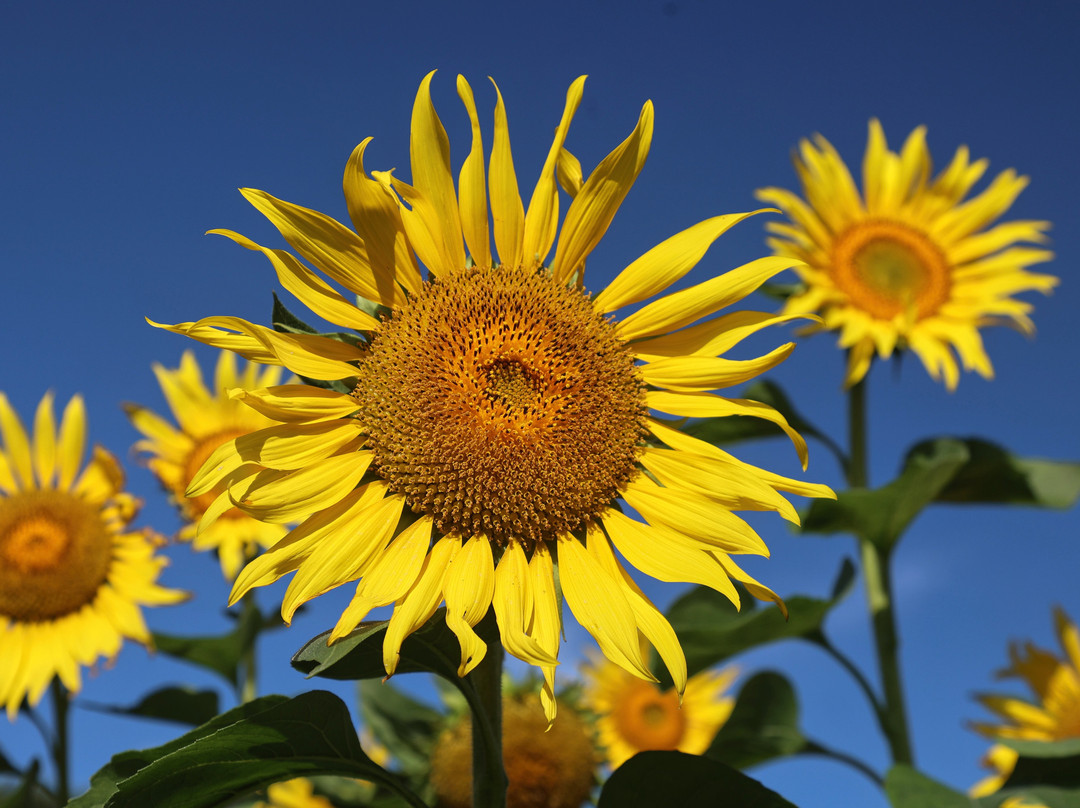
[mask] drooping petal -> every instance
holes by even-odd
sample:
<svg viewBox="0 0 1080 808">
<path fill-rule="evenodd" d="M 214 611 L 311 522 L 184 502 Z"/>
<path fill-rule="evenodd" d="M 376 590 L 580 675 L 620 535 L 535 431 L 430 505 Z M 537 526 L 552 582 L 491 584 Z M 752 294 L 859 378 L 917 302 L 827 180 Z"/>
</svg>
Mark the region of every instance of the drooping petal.
<svg viewBox="0 0 1080 808">
<path fill-rule="evenodd" d="M 444 588 L 446 604 L 446 624 L 458 638 L 461 648 L 461 660 L 457 671 L 459 676 L 465 676 L 479 664 L 485 656 L 487 645 L 472 628 L 484 617 L 491 605 L 495 582 L 495 573 L 490 540 L 481 534 L 466 541 L 447 570 Z"/>
<path fill-rule="evenodd" d="M 525 554 L 520 542 L 512 541 L 507 544 L 495 572 L 495 585 L 493 595 L 493 604 L 503 644 L 508 652 L 529 664 L 541 666 L 557 666 L 557 658 L 528 634 L 527 629 L 532 620 L 535 598 L 532 592 L 532 580 Z"/>
<path fill-rule="evenodd" d="M 393 675 L 398 664 L 402 642 L 434 614 L 443 598 L 445 577 L 450 564 L 461 547 L 461 538 L 457 536 L 446 536 L 437 541 L 425 558 L 423 569 L 412 588 L 396 605 L 388 625 L 383 644 L 384 666 L 388 676 Z"/>
</svg>

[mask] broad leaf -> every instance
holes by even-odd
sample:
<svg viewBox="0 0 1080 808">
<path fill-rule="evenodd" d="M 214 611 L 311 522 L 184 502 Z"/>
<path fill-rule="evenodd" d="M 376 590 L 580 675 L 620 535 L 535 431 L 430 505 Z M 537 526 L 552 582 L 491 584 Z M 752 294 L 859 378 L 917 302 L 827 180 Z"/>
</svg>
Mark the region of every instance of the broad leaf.
<svg viewBox="0 0 1080 808">
<path fill-rule="evenodd" d="M 789 612 L 789 619 L 785 620 L 779 609 L 771 606 L 759 607 L 756 600 L 740 588 L 742 606 L 739 612 L 725 596 L 705 587 L 697 587 L 675 601 L 668 610 L 667 617 L 680 639 L 686 658 L 690 676 L 752 647 L 784 639 L 800 637 L 809 638 L 819 632 L 828 613 L 849 591 L 854 572 L 850 560 L 846 560 L 833 587 L 833 597 L 827 600 L 798 595 L 785 599 Z M 671 687 L 672 683 L 665 666 L 654 663 L 653 668 L 663 687 Z"/>
<path fill-rule="evenodd" d="M 1039 744 L 1022 744 L 1023 751 L 1011 774 L 998 792 L 980 801 L 980 805 L 986 808 L 996 808 L 1000 803 L 995 799 L 1013 796 L 1024 796 L 1049 808 L 1080 808 L 1080 755 L 1075 752 L 1076 740 L 1041 745 L 1057 749 L 1031 750 Z M 1044 755 L 1039 757 L 1025 756 L 1027 751 L 1038 751 Z"/>
<path fill-rule="evenodd" d="M 1073 738 L 1057 741 L 1042 741 L 1004 738 L 995 738 L 995 742 L 1009 747 L 1018 752 L 1021 757 L 1028 758 L 1059 758 L 1080 756 L 1080 738 Z"/>
<path fill-rule="evenodd" d="M 1062 509 L 1072 507 L 1080 497 L 1080 463 L 1017 457 L 998 445 L 979 438 L 970 437 L 962 439 L 945 438 L 919 443 L 910 450 L 906 462 L 910 463 L 914 458 L 939 452 L 941 444 L 947 442 L 963 445 L 969 456 L 967 461 L 937 495 L 937 502 L 1018 504 Z"/>
<path fill-rule="evenodd" d="M 162 688 L 147 695 L 135 705 L 126 708 L 106 705 L 99 705 L 82 701 L 78 702 L 82 708 L 103 712 L 177 722 L 193 726 L 202 724 L 213 718 L 219 712 L 219 698 L 217 692 L 206 690 L 197 690 L 187 687 L 170 686 Z"/>
<path fill-rule="evenodd" d="M 927 452 L 911 455 L 898 478 L 884 487 L 876 489 L 853 489 L 838 493 L 836 500 L 815 500 L 803 520 L 802 531 L 808 533 L 852 532 L 886 550 L 896 542 L 913 519 L 942 492 L 969 459 L 966 447 L 957 441 L 938 441 Z"/>
<path fill-rule="evenodd" d="M 116 791 L 105 804 L 106 808 L 211 808 L 270 784 L 299 776 L 324 775 L 328 774 L 367 779 L 404 792 L 397 779 L 368 758 L 361 748 L 347 708 L 339 698 L 324 691 L 312 691 L 291 699 L 267 703 L 262 699 L 244 706 L 262 704 L 262 709 L 254 709 L 207 733 L 198 733 L 186 744 L 149 759 L 146 764 L 116 784 Z M 414 797 L 411 803 L 420 806 L 424 804 Z"/>
<path fill-rule="evenodd" d="M 425 773 L 430 767 L 430 760 L 435 738 L 443 720 L 443 714 L 413 699 L 389 683 L 375 680 L 364 680 L 358 683 L 360 702 L 360 712 L 363 725 L 369 729 L 377 742 L 383 745 L 404 772 L 411 775 Z"/>
<path fill-rule="evenodd" d="M 891 768 L 885 777 L 885 790 L 891 806 L 895 808 L 973 808 L 979 803 L 963 793 L 955 791 L 926 776 L 906 764 L 898 764 Z"/>
<path fill-rule="evenodd" d="M 739 692 L 733 712 L 717 733 L 705 755 L 735 768 L 744 769 L 777 757 L 796 754 L 807 750 L 809 744 L 799 728 L 799 710 L 795 693 L 787 679 L 778 673 L 768 671 L 757 674 L 745 683 Z"/>
<path fill-rule="evenodd" d="M 258 633 L 267 624 L 256 608 L 246 608 L 241 611 L 234 630 L 224 635 L 192 636 L 180 636 L 158 633 L 154 633 L 154 642 L 157 650 L 172 656 L 211 670 L 219 674 L 235 688 L 239 686 L 241 661 L 252 646 Z"/>
<path fill-rule="evenodd" d="M 673 751 L 652 751 L 639 753 L 621 765 L 609 778 L 601 790 L 597 808 L 655 808 L 659 806 L 676 806 L 683 808 L 730 806 L 741 808 L 795 808 L 792 804 L 750 777 L 720 762 L 704 757 Z"/>
</svg>

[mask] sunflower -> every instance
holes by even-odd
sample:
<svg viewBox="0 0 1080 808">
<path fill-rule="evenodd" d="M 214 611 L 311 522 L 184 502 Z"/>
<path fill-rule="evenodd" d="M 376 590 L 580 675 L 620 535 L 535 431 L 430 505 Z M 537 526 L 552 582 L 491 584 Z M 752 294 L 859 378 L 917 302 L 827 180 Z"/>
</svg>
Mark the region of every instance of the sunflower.
<svg viewBox="0 0 1080 808">
<path fill-rule="evenodd" d="M 0 431 L 5 446 L 0 451 L 0 660 L 0 702 L 13 720 L 24 698 L 36 705 L 55 675 L 71 693 L 81 687 L 80 667 L 117 654 L 125 637 L 149 646 L 151 638 L 138 606 L 172 604 L 185 599 L 184 593 L 159 587 L 156 581 L 167 560 L 154 554 L 162 539 L 149 530 L 129 531 L 127 527 L 138 511 L 139 501 L 123 490 L 124 475 L 113 455 L 98 447 L 82 472 L 86 424 L 83 399 L 75 395 L 67 405 L 57 431 L 51 393 L 44 395 L 36 411 L 32 440 L 5 396 L 0 392 Z"/>
<path fill-rule="evenodd" d="M 126 410 L 133 424 L 146 437 L 135 445 L 135 449 L 148 453 L 147 464 L 179 509 L 185 522 L 176 538 L 192 542 L 195 550 L 216 550 L 225 576 L 232 581 L 245 561 L 263 548 L 270 547 L 286 534 L 286 527 L 254 520 L 236 508 L 229 508 L 200 533 L 198 525 L 219 492 L 211 491 L 191 499 L 185 498 L 184 493 L 193 476 L 210 454 L 224 442 L 254 431 L 275 425 L 275 421 L 228 395 L 228 390 L 236 388 L 256 388 L 275 385 L 280 381 L 281 369 L 277 367 L 261 368 L 258 364 L 248 363 L 241 374 L 237 372 L 234 353 L 223 351 L 218 358 L 212 391 L 205 385 L 200 368 L 193 354 L 189 351 L 183 354 L 179 368 L 170 371 L 155 362 L 153 369 L 179 428 L 175 428 L 167 421 L 149 409 L 136 405 L 126 405 Z"/>
<path fill-rule="evenodd" d="M 282 782 L 269 786 L 267 790 L 267 800 L 256 803 L 255 808 L 334 808 L 333 803 L 325 797 L 315 794 L 314 787 L 309 779 L 301 777 Z"/>
<path fill-rule="evenodd" d="M 630 675 L 622 668 L 604 659 L 597 659 L 584 668 L 584 705 L 596 713 L 598 741 L 613 770 L 638 752 L 654 750 L 676 750 L 691 754 L 702 754 L 707 750 L 717 732 L 730 715 L 734 706 L 734 699 L 725 695 L 737 675 L 737 669 L 729 668 L 719 671 L 702 671 L 689 679 L 682 698 L 673 690 L 661 691 L 658 686 Z"/>
<path fill-rule="evenodd" d="M 247 565 L 234 584 L 232 599 L 295 571 L 281 606 L 287 622 L 301 604 L 339 585 L 360 579 L 355 594 L 331 633 L 331 643 L 351 631 L 374 607 L 395 604 L 382 647 L 388 675 L 396 670 L 402 641 L 447 602 L 446 621 L 461 643 L 461 676 L 479 664 L 487 648 L 473 628 L 493 605 L 505 649 L 544 672 L 543 705 L 554 716 L 554 674 L 560 642 L 559 592 L 608 657 L 643 678 L 653 679 L 638 644 L 639 631 L 656 647 L 681 692 L 686 678 L 683 652 L 670 625 L 636 585 L 613 551 L 653 579 L 704 584 L 739 602 L 733 577 L 758 598 L 781 601 L 734 563 L 733 554 L 769 555 L 767 546 L 734 510 L 772 510 L 795 522 L 799 516 L 780 492 L 832 497 L 827 487 L 786 478 L 748 464 L 650 414 L 653 410 L 681 417 L 751 415 L 776 423 L 793 440 L 805 468 L 806 444 L 778 412 L 757 402 L 719 396 L 709 391 L 743 382 L 785 360 L 794 343 L 747 361 L 719 357 L 742 338 L 793 317 L 745 311 L 712 317 L 797 261 L 771 256 L 654 301 L 617 322 L 608 314 L 655 296 L 690 270 L 718 236 L 750 213 L 709 218 L 667 239 L 630 264 L 595 298 L 583 291 L 584 262 L 602 236 L 645 161 L 653 130 L 653 104 L 645 103 L 634 131 L 583 181 L 580 164 L 563 146 L 585 79 L 572 82 L 560 124 L 526 211 L 519 196 L 503 101 L 498 88 L 488 182 L 473 91 L 461 76 L 456 86 L 472 124 L 472 145 L 454 189 L 447 137 L 430 99 L 431 73 L 422 81 L 411 115 L 411 186 L 387 172 L 364 173 L 363 160 L 370 138 L 357 147 L 347 164 L 343 189 L 355 232 L 322 214 L 247 188 L 242 192 L 305 260 L 369 304 L 359 308 L 288 252 L 264 247 L 234 232 L 216 231 L 269 259 L 283 285 L 318 316 L 360 333 L 355 338 L 278 332 L 235 317 L 214 317 L 162 327 L 329 385 L 279 385 L 235 395 L 280 424 L 224 443 L 198 472 L 188 493 L 198 497 L 224 484 L 212 512 L 233 506 L 270 523 L 300 522 L 283 540 Z M 573 198 L 559 232 L 557 173 Z M 633 520 L 617 505 L 620 498 L 645 519 Z"/>
<path fill-rule="evenodd" d="M 558 700 L 563 708 L 551 726 L 536 694 L 523 694 L 518 696 L 504 696 L 502 702 L 503 760 L 508 782 L 506 808 L 581 808 L 596 783 L 597 755 L 589 726 L 572 706 Z M 471 714 L 463 713 L 459 720 L 439 735 L 432 752 L 430 778 L 439 808 L 470 808 L 473 804 L 472 781 L 472 745 Z"/>
<path fill-rule="evenodd" d="M 1004 720 L 1001 724 L 981 722 L 973 723 L 973 728 L 986 737 L 1000 739 L 1017 739 L 1049 742 L 1080 737 L 1080 631 L 1059 607 L 1055 612 L 1055 623 L 1062 651 L 1061 657 L 1027 642 L 1022 651 L 1015 645 L 1010 647 L 1010 666 L 998 673 L 998 678 L 1018 678 L 1024 680 L 1034 695 L 1034 702 L 1005 695 L 981 695 L 978 701 Z M 983 760 L 984 766 L 995 772 L 972 788 L 972 796 L 984 796 L 998 791 L 1012 773 L 1018 758 L 1017 753 L 1008 746 L 994 744 Z"/>
<path fill-rule="evenodd" d="M 845 384 L 852 385 L 863 379 L 875 354 L 888 359 L 896 349 L 911 348 L 932 376 L 954 390 L 960 376 L 956 355 L 965 368 L 992 379 L 993 371 L 979 332 L 981 326 L 1008 324 L 1027 334 L 1033 333 L 1029 303 L 1012 298 L 1013 294 L 1034 289 L 1047 293 L 1059 282 L 1054 276 L 1029 272 L 1024 267 L 1052 259 L 1052 252 L 1019 244 L 1046 242 L 1047 221 L 1012 221 L 991 226 L 1009 207 L 1029 181 L 1011 169 L 1000 173 L 982 193 L 964 200 L 988 166 L 986 159 L 970 162 L 967 147 L 960 147 L 948 167 L 930 181 L 931 163 L 923 126 L 911 132 L 899 154 L 889 151 L 880 122 L 871 119 L 863 170 L 862 197 L 837 150 L 822 136 L 800 142 L 800 154 L 793 158 L 806 201 L 790 191 L 772 187 L 759 190 L 756 197 L 782 208 L 792 222 L 766 225 L 777 237 L 767 241 L 777 255 L 796 257 L 807 265 L 794 268 L 806 287 L 787 300 L 785 314 L 820 312 L 823 329 L 839 330 L 839 346 L 850 350 Z"/>
</svg>

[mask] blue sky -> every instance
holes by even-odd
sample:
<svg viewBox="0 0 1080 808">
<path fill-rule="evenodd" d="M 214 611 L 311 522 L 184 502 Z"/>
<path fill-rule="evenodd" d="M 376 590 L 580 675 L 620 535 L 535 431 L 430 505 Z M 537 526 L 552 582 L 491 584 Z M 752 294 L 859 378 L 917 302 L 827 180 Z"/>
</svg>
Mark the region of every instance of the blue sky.
<svg viewBox="0 0 1080 808">
<path fill-rule="evenodd" d="M 129 448 L 137 437 L 119 407 L 123 400 L 165 409 L 149 364 L 175 365 L 190 342 L 145 325 L 227 313 L 267 323 L 275 278 L 264 260 L 204 231 L 224 226 L 276 246 L 276 233 L 235 191 L 245 185 L 344 218 L 339 179 L 350 150 L 369 134 L 368 167 L 407 170 L 409 110 L 421 76 L 438 67 L 433 93 L 460 165 L 467 147 L 467 119 L 453 89 L 457 72 L 471 80 L 485 127 L 495 100 L 486 76 L 496 78 L 506 100 L 517 171 L 524 189 L 534 182 L 572 79 L 590 74 L 567 145 L 589 168 L 630 131 L 646 98 L 656 104 L 656 131 L 648 164 L 588 267 L 593 289 L 658 241 L 710 215 L 753 209 L 755 187 L 796 185 L 788 155 L 800 138 L 821 131 L 855 167 L 861 162 L 868 118 L 879 116 L 893 147 L 921 123 L 940 167 L 963 142 L 991 162 L 991 174 L 1012 166 L 1033 179 L 1008 216 L 1054 221 L 1056 294 L 1036 300 L 1036 340 L 1001 329 L 985 335 L 998 377 L 992 383 L 967 374 L 950 395 L 914 362 L 875 370 L 870 381 L 872 484 L 890 480 L 907 445 L 932 434 L 984 435 L 1026 455 L 1080 459 L 1075 413 L 1078 288 L 1070 271 L 1080 256 L 1076 99 L 1080 79 L 1072 53 L 1080 12 L 1068 4 L 610 2 L 578 3 L 343 3 L 27 4 L 7 9 L 0 44 L 0 257 L 7 303 L 0 321 L 0 385 L 27 420 L 47 388 L 62 402 L 78 391 L 87 397 L 91 438 L 125 458 L 132 490 L 147 500 L 141 523 L 172 534 L 177 521 L 147 471 L 133 463 Z M 974 782 L 985 743 L 963 726 L 982 714 L 970 694 L 991 688 L 1011 637 L 1053 644 L 1051 608 L 1057 602 L 1080 619 L 1076 581 L 1079 514 L 1000 508 L 937 508 L 919 519 L 895 557 L 902 649 L 918 761 L 932 775 L 960 788 Z M 808 732 L 831 746 L 860 753 L 880 767 L 887 752 L 856 689 L 836 665 L 811 648 L 788 642 L 739 659 L 744 673 L 778 667 L 796 683 Z M 754 521 L 774 553 L 750 570 L 782 594 L 825 594 L 842 557 L 855 554 L 850 538 L 795 538 L 777 518 Z M 804 342 L 774 375 L 808 417 L 838 436 L 844 429 L 841 355 L 827 334 Z M 857 773 L 810 759 L 764 766 L 755 774 L 802 808 L 886 803 Z M 152 627 L 173 633 L 220 630 L 226 588 L 212 560 L 177 545 L 164 581 L 196 592 L 191 604 L 149 612 Z M 85 699 L 124 703 L 169 680 L 217 686 L 197 671 L 127 646 L 111 668 L 86 681 Z M 161 743 L 179 728 L 111 718 L 75 712 L 74 781 L 84 783 L 110 750 Z M 343 600 L 328 595 L 262 648 L 263 690 L 295 693 L 307 685 L 287 667 L 287 655 L 335 619 Z M 765 254 L 759 216 L 722 237 L 697 270 L 697 280 Z M 860 588 L 827 624 L 836 642 L 868 668 L 874 665 Z M 22 760 L 43 751 L 28 721 L 0 722 L 0 748 Z M 739 452 L 786 474 L 799 474 L 793 451 L 777 442 Z M 825 451 L 813 445 L 809 478 L 838 484 L 838 472 Z M 649 591 L 665 604 L 681 590 L 664 584 Z M 566 654 L 580 653 L 588 638 L 570 634 Z"/>
</svg>

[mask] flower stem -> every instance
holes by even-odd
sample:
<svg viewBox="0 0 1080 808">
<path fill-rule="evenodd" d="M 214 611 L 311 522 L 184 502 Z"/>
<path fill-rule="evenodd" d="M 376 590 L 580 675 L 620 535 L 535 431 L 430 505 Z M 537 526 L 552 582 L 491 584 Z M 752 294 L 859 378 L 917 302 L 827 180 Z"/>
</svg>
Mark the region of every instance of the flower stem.
<svg viewBox="0 0 1080 808">
<path fill-rule="evenodd" d="M 257 678 L 257 631 L 244 651 L 241 660 L 244 677 L 239 694 L 240 703 L 245 704 L 255 699 L 258 695 Z M 257 605 L 254 591 L 249 591 L 242 599 L 244 615 L 242 619 L 251 619 L 252 613 L 256 613 L 258 621 L 261 625 L 262 618 Z"/>
<path fill-rule="evenodd" d="M 494 625 L 493 614 L 489 613 L 477 629 L 488 646 L 483 659 L 469 675 L 478 698 L 471 705 L 473 709 L 472 734 L 473 808 L 505 808 L 508 783 L 503 765 L 502 754 L 502 687 L 503 649 L 497 629 Z"/>
<path fill-rule="evenodd" d="M 882 679 L 883 713 L 879 715 L 894 763 L 913 764 L 913 758 L 906 715 L 905 701 L 899 667 L 898 649 L 899 643 L 893 603 L 889 550 L 878 546 L 864 538 L 860 538 L 860 555 L 871 616 L 876 650 Z M 851 488 L 866 488 L 868 481 L 867 469 L 866 384 L 865 378 L 849 390 L 849 450 L 850 462 L 847 482 Z"/>
<path fill-rule="evenodd" d="M 70 793 L 69 782 L 69 762 L 68 758 L 69 748 L 68 738 L 69 726 L 68 716 L 70 703 L 68 691 L 58 678 L 54 678 L 51 684 L 51 692 L 53 704 L 55 728 L 52 746 L 52 753 L 55 764 L 57 779 L 56 794 L 59 804 L 64 805 L 68 802 Z"/>
</svg>

